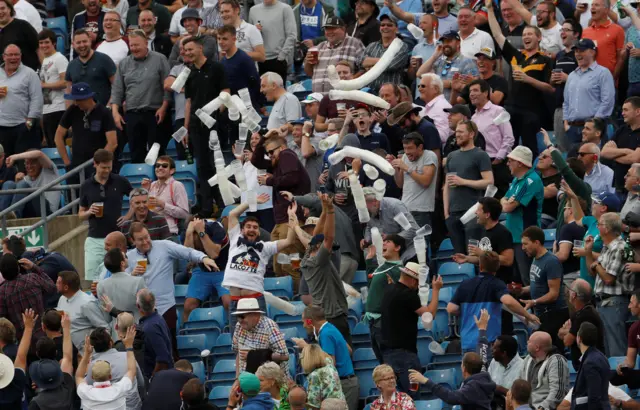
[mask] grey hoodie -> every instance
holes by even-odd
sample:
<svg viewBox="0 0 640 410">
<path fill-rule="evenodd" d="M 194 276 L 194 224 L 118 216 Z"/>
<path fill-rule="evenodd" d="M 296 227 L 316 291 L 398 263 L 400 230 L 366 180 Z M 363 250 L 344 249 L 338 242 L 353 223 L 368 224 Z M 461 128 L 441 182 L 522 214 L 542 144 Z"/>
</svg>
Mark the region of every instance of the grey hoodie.
<svg viewBox="0 0 640 410">
<path fill-rule="evenodd" d="M 568 363 L 565 357 L 555 352 L 551 352 L 549 356 L 540 362 L 536 362 L 530 355 L 525 358 L 519 378 L 526 380 L 530 383 L 532 387 L 530 405 L 536 409 L 541 407 L 547 410 L 554 410 L 563 399 L 570 388 Z"/>
</svg>

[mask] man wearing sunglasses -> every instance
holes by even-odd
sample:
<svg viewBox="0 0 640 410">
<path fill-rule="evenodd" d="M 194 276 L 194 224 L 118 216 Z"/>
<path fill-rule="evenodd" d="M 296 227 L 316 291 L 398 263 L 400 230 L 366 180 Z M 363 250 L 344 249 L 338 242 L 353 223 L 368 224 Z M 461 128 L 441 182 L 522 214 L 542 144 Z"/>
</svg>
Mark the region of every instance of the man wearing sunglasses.
<svg viewBox="0 0 640 410">
<path fill-rule="evenodd" d="M 586 143 L 581 146 L 577 153 L 578 159 L 585 165 L 585 175 L 584 180 L 591 186 L 592 192 L 596 193 L 605 192 L 614 192 L 613 183 L 614 174 L 613 170 L 606 165 L 600 162 L 600 149 L 595 143 Z"/>
<path fill-rule="evenodd" d="M 99 149 L 103 148 L 111 152 L 115 152 L 117 145 L 116 127 L 110 110 L 94 99 L 95 95 L 88 83 L 83 82 L 72 85 L 70 93 L 64 95 L 65 100 L 72 101 L 72 105 L 67 108 L 62 117 L 55 133 L 55 141 L 56 147 L 67 169 L 72 169 L 92 158 L 94 153 Z M 73 128 L 72 149 L 73 157 L 69 158 L 64 139 L 67 135 L 69 128 Z"/>
</svg>

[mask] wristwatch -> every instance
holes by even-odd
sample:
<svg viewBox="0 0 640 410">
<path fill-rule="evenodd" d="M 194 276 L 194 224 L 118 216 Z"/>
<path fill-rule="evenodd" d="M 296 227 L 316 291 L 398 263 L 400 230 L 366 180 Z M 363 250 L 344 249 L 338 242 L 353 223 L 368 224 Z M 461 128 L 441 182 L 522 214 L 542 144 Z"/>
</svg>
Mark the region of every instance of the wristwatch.
<svg viewBox="0 0 640 410">
<path fill-rule="evenodd" d="M 546 146 L 547 149 L 552 148 L 550 147 L 557 148 L 557 144 L 550 144 Z"/>
<path fill-rule="evenodd" d="M 205 234 L 204 230 L 203 232 L 199 232 L 198 234 L 200 238 L 204 238 L 206 234 Z"/>
<path fill-rule="evenodd" d="M 310 139 L 311 135 L 309 133 L 306 132 L 304 133 L 303 134 L 304 137 L 309 137 Z"/>
</svg>

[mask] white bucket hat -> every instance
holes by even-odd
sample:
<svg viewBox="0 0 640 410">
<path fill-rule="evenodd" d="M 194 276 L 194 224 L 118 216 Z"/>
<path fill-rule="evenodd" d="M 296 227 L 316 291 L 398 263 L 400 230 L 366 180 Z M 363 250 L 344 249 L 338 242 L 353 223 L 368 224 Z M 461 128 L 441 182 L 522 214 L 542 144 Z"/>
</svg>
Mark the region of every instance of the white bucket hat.
<svg viewBox="0 0 640 410">
<path fill-rule="evenodd" d="M 507 157 L 516 161 L 520 162 L 529 168 L 532 167 L 532 160 L 533 156 L 531 150 L 524 146 L 518 146 L 510 152 Z"/>
</svg>

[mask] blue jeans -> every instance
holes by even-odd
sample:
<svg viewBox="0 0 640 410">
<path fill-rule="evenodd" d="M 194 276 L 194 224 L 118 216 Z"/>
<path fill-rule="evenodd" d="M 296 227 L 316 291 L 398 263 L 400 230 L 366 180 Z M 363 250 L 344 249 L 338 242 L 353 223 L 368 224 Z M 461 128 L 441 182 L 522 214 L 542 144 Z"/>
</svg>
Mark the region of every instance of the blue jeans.
<svg viewBox="0 0 640 410">
<path fill-rule="evenodd" d="M 231 314 L 237 310 L 238 301 L 232 299 L 230 303 L 229 310 L 229 320 L 230 332 L 233 337 L 237 321 L 236 315 Z M 260 308 L 266 315 L 267 309 L 266 302 L 264 296 L 257 297 L 257 300 Z"/>
<path fill-rule="evenodd" d="M 14 210 L 17 218 L 30 217 L 41 217 L 40 202 L 41 198 L 45 198 L 41 195 L 20 206 Z M 14 194 L 12 195 L 0 195 L 0 209 L 3 210 L 16 203 L 30 194 Z M 5 181 L 2 185 L 2 190 L 6 190 L 30 188 L 29 184 L 24 179 L 16 183 L 12 181 Z M 46 210 L 47 214 L 51 212 L 48 203 L 46 203 Z"/>
<path fill-rule="evenodd" d="M 628 307 L 629 299 L 624 296 L 614 296 L 597 303 L 597 310 L 601 317 L 604 328 L 604 339 L 606 354 L 608 357 L 619 356 L 626 356 L 627 344 L 626 321 L 629 314 Z"/>
<path fill-rule="evenodd" d="M 383 351 L 384 362 L 392 367 L 397 377 L 398 389 L 400 391 L 408 394 L 415 399 L 418 397 L 419 392 L 410 392 L 409 369 L 421 371 L 421 365 L 418 357 L 416 353 L 402 349 L 388 349 Z"/>
</svg>

